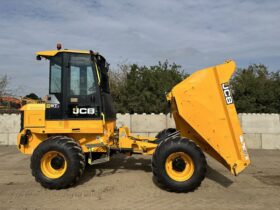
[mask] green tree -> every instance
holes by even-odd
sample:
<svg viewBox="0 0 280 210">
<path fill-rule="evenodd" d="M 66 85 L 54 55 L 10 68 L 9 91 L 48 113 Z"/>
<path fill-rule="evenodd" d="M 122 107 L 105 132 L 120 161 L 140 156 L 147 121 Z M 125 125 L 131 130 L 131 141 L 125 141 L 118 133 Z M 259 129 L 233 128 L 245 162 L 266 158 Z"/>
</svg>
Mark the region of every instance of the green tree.
<svg viewBox="0 0 280 210">
<path fill-rule="evenodd" d="M 154 66 L 140 66 L 135 64 L 131 65 L 120 65 L 118 71 L 114 71 L 110 73 L 110 79 L 111 93 L 114 100 L 114 105 L 117 111 L 123 113 L 153 113 L 168 112 L 165 94 L 174 86 L 181 81 L 187 76 L 182 72 L 181 67 L 175 64 L 170 64 L 166 61 Z M 280 113 L 280 72 L 269 72 L 266 66 L 262 64 L 249 65 L 247 68 L 238 69 L 231 80 L 231 84 L 235 103 L 238 112 L 249 113 Z"/>
<path fill-rule="evenodd" d="M 153 113 L 168 112 L 166 99 L 165 94 L 174 86 L 181 81 L 187 76 L 183 74 L 180 66 L 175 64 L 169 64 L 167 60 L 164 62 L 159 62 L 158 65 L 148 67 L 146 66 L 139 66 L 135 64 L 127 66 L 127 65 L 122 66 L 120 72 L 117 77 L 118 79 L 111 82 L 112 95 L 114 100 L 116 111 L 124 113 L 124 112 L 133 113 Z M 115 82 L 118 81 L 119 83 Z"/>
<path fill-rule="evenodd" d="M 111 96 L 112 96 L 114 104 L 114 108 L 119 112 L 124 112 L 126 111 L 126 107 L 122 107 L 122 102 L 121 104 L 122 96 L 122 91 L 124 90 L 124 86 L 126 79 L 128 73 L 130 69 L 130 65 L 122 64 L 121 66 L 120 64 L 118 70 L 114 71 L 109 71 L 109 79 Z"/>
<path fill-rule="evenodd" d="M 279 92 L 280 87 L 279 72 L 273 73 L 269 73 L 266 66 L 262 64 L 255 64 L 248 67 L 249 68 L 238 69 L 233 78 L 231 82 L 235 104 L 238 112 L 259 113 L 275 113 L 280 111 L 279 106 Z"/>
<path fill-rule="evenodd" d="M 39 98 L 35 93 L 31 93 L 29 94 L 24 97 L 31 99 L 38 100 Z"/>
<path fill-rule="evenodd" d="M 276 71 L 278 72 L 272 72 L 271 75 L 272 87 L 271 87 L 273 91 L 273 97 L 274 99 L 270 105 L 270 106 L 274 108 L 275 111 L 272 112 L 280 113 L 280 71 Z"/>
</svg>

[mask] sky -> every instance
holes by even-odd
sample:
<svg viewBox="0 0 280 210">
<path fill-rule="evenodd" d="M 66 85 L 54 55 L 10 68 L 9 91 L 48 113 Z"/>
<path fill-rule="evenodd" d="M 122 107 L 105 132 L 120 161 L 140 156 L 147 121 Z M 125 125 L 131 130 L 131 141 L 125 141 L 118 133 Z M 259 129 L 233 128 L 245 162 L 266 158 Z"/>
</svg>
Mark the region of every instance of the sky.
<svg viewBox="0 0 280 210">
<path fill-rule="evenodd" d="M 246 67 L 251 64 L 258 63 L 266 64 L 270 71 L 280 70 L 280 1 L 272 0 L 217 0 L 213 1 L 205 0 L 122 0 L 47 0 L 43 1 L 35 0 L 0 0 L 0 75 L 7 74 L 10 79 L 10 84 L 17 95 L 25 95 L 33 91 L 40 96 L 45 96 L 48 91 L 48 61 L 36 61 L 35 56 L 36 51 L 55 49 L 58 42 L 62 44 L 62 48 L 99 51 L 110 62 L 111 70 L 116 70 L 118 65 L 124 63 L 144 65 L 154 65 L 166 59 L 180 65 L 187 74 L 199 69 L 224 62 L 229 59 L 234 59 L 239 67 Z"/>
</svg>

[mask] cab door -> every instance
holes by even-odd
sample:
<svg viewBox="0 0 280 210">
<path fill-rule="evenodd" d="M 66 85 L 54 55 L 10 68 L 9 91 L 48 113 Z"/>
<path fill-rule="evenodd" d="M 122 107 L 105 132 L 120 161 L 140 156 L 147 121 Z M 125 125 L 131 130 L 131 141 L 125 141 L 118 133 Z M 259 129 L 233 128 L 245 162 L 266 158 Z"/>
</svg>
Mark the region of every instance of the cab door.
<svg viewBox="0 0 280 210">
<path fill-rule="evenodd" d="M 68 80 L 66 84 L 66 105 L 66 112 L 67 118 L 72 119 L 101 119 L 101 104 L 100 89 L 98 83 L 97 74 L 89 54 L 84 54 L 68 53 L 67 56 L 68 65 L 65 67 Z"/>
<path fill-rule="evenodd" d="M 64 118 L 63 114 L 65 110 L 64 103 L 65 103 L 63 95 L 64 95 L 63 85 L 63 80 L 64 76 L 63 71 L 63 54 L 59 53 L 59 54 L 53 57 L 49 58 L 50 62 L 49 84 L 49 95 L 46 96 L 46 115 L 45 115 L 47 120 L 59 120 Z"/>
</svg>

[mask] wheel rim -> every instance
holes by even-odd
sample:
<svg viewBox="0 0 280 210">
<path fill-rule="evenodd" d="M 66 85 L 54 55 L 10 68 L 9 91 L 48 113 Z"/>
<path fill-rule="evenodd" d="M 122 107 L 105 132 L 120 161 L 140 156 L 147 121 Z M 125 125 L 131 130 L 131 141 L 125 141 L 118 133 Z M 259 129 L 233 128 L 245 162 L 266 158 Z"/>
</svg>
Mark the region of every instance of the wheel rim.
<svg viewBox="0 0 280 210">
<path fill-rule="evenodd" d="M 168 156 L 165 163 L 165 168 L 167 173 L 170 178 L 176 181 L 182 182 L 187 180 L 193 175 L 194 171 L 194 164 L 190 156 L 183 152 L 175 152 L 177 153 L 173 153 Z"/>
<path fill-rule="evenodd" d="M 49 178 L 54 179 L 61 177 L 65 172 L 67 168 L 67 163 L 65 158 L 63 154 L 59 152 L 55 151 L 50 151 L 46 153 L 45 153 L 42 158 L 41 161 L 41 170 L 44 175 Z"/>
</svg>

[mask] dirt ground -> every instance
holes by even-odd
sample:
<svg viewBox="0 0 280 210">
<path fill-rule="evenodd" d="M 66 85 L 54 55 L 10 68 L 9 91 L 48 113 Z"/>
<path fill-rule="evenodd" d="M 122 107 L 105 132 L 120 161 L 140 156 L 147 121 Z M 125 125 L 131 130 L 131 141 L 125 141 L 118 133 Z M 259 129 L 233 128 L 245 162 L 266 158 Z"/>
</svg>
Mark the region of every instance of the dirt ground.
<svg viewBox="0 0 280 210">
<path fill-rule="evenodd" d="M 29 161 L 30 157 L 19 153 L 15 146 L 0 146 L 0 209 L 96 209 L 100 210 L 105 209 L 114 210 L 119 209 L 123 210 L 148 209 L 170 210 L 183 209 L 280 209 L 280 150 L 251 150 L 250 152 L 252 163 L 248 169 L 237 177 L 233 176 L 217 162 L 209 157 L 207 159 L 209 167 L 207 176 L 200 187 L 195 192 L 189 193 L 173 193 L 164 191 L 155 185 L 152 179 L 152 175 L 149 156 L 140 156 L 126 157 L 122 155 L 117 155 L 113 157 L 111 162 L 86 168 L 85 174 L 78 184 L 70 189 L 62 190 L 47 190 L 43 188 L 37 183 L 31 175 L 29 167 Z"/>
</svg>

